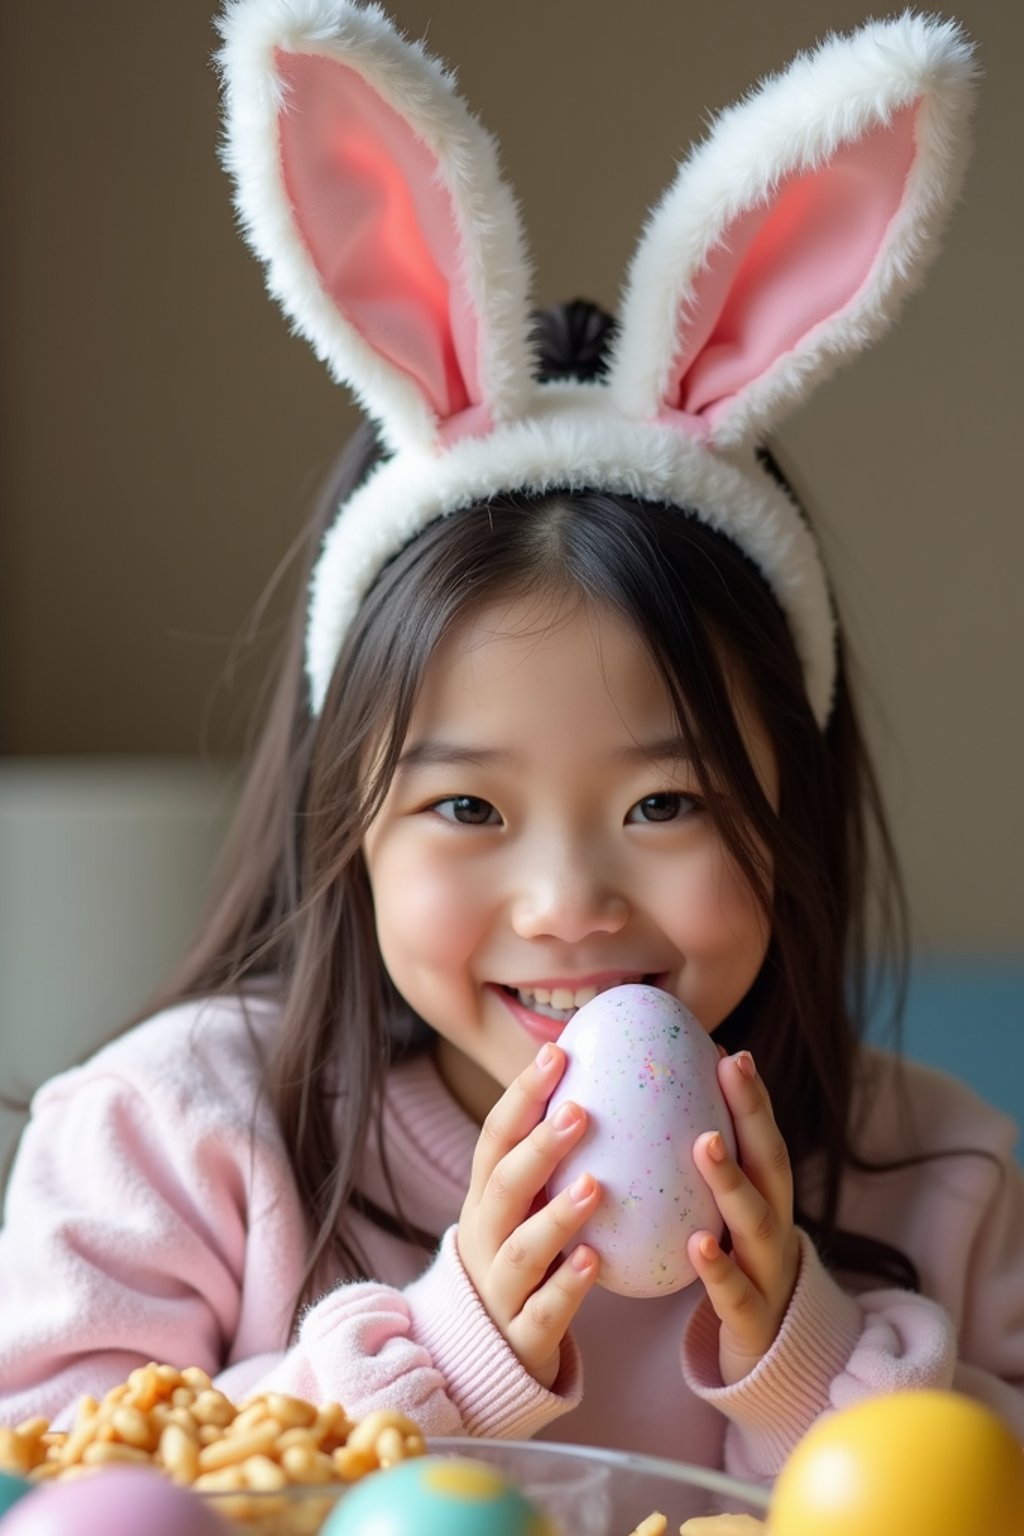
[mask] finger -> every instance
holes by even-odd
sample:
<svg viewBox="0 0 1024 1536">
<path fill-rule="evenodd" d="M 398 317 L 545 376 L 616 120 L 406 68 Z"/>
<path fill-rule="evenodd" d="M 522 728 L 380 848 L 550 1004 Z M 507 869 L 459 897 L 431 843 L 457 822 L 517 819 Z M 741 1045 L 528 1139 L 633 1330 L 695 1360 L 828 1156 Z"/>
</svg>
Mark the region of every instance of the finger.
<svg viewBox="0 0 1024 1536">
<path fill-rule="evenodd" d="M 734 1258 L 762 1293 L 775 1288 L 779 1268 L 784 1229 L 782 1219 L 730 1155 L 723 1138 L 718 1131 L 703 1134 L 696 1141 L 693 1154 L 695 1164 L 710 1188 L 722 1218 L 729 1230 Z"/>
<path fill-rule="evenodd" d="M 718 1076 L 735 1126 L 740 1164 L 747 1176 L 777 1214 L 785 1219 L 793 1209 L 793 1176 L 787 1146 L 775 1121 L 770 1098 L 750 1053 L 744 1051 L 719 1063 Z"/>
<path fill-rule="evenodd" d="M 593 1214 L 600 1201 L 601 1189 L 590 1173 L 582 1173 L 565 1190 L 517 1227 L 501 1245 L 487 1280 L 488 1310 L 501 1321 L 511 1322 L 527 1303 L 530 1294 L 540 1287 L 555 1260 L 575 1239 L 580 1229 Z"/>
<path fill-rule="evenodd" d="M 760 1359 L 773 1342 L 773 1320 L 761 1295 L 751 1280 L 731 1256 L 725 1253 L 712 1233 L 704 1231 L 692 1234 L 687 1245 L 688 1256 L 707 1293 L 711 1305 L 722 1326 L 719 1351 L 721 1364 L 724 1356 L 730 1358 L 732 1379 L 738 1379 Z"/>
<path fill-rule="evenodd" d="M 511 1346 L 526 1368 L 547 1386 L 552 1386 L 562 1341 L 583 1300 L 597 1279 L 600 1264 L 597 1255 L 588 1245 L 578 1245 L 543 1284 L 531 1293 L 518 1315 L 510 1325 L 506 1335 Z"/>
<path fill-rule="evenodd" d="M 471 1201 L 479 1198 L 499 1161 L 538 1124 L 542 1118 L 548 1101 L 565 1067 L 565 1053 L 557 1046 L 547 1042 L 540 1050 L 532 1063 L 520 1073 L 490 1111 L 483 1123 L 473 1157 L 468 1195 Z"/>
<path fill-rule="evenodd" d="M 723 1323 L 735 1324 L 740 1331 L 751 1328 L 764 1310 L 762 1299 L 750 1279 L 731 1256 L 724 1251 L 714 1234 L 706 1230 L 692 1233 L 687 1245 L 687 1253 L 699 1278 L 704 1285 L 716 1314 Z"/>
<path fill-rule="evenodd" d="M 571 1100 L 561 1104 L 552 1118 L 543 1120 L 520 1142 L 505 1155 L 493 1170 L 476 1208 L 475 1218 L 480 1241 L 495 1254 L 512 1232 L 527 1223 L 536 1200 L 561 1160 L 581 1139 L 587 1123 L 587 1113 Z M 551 1207 L 545 1203 L 538 1212 L 542 1217 Z"/>
</svg>

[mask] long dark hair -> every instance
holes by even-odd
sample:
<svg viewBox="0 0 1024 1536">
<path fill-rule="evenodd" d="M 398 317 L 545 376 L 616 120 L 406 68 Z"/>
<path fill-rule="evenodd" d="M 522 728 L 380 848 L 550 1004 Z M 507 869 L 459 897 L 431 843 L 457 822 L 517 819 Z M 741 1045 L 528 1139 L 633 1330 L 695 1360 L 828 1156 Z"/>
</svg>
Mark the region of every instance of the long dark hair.
<svg viewBox="0 0 1024 1536">
<path fill-rule="evenodd" d="M 430 1246 L 439 1234 L 419 1232 L 394 1203 L 389 1213 L 370 1203 L 357 1188 L 358 1166 L 372 1138 L 387 1169 L 379 1122 L 383 1080 L 397 1049 L 415 1049 L 419 1037 L 378 956 L 371 896 L 361 851 L 365 829 L 388 786 L 426 666 L 442 638 L 475 607 L 500 594 L 568 589 L 627 618 L 657 661 L 702 778 L 702 789 L 725 844 L 772 916 L 766 961 L 748 994 L 715 1034 L 727 1049 L 750 1048 L 767 1085 L 795 1167 L 815 1166 L 815 1209 L 797 1211 L 830 1265 L 894 1283 L 917 1286 L 913 1263 L 892 1247 L 836 1227 L 843 1168 L 861 1166 L 851 1125 L 857 1055 L 868 1010 L 865 988 L 871 975 L 887 971 L 900 993 L 906 965 L 906 911 L 892 844 L 853 703 L 841 639 L 834 708 L 824 733 L 812 716 L 796 651 L 783 614 L 755 568 L 739 549 L 682 510 L 595 492 L 500 498 L 432 525 L 385 567 L 345 641 L 320 719 L 311 718 L 302 667 L 304 604 L 299 605 L 212 900 L 193 949 L 159 1003 L 237 991 L 261 977 L 281 1000 L 280 1029 L 263 1084 L 278 1118 L 308 1220 L 310 1249 L 296 1310 L 336 1274 L 363 1276 L 367 1265 L 344 1220 L 351 1206 L 411 1240 Z M 537 326 L 546 377 L 600 373 L 613 321 L 580 303 L 546 313 Z M 729 701 L 722 657 L 739 670 L 776 751 L 780 787 L 778 814 L 763 795 Z M 307 554 L 312 562 L 324 523 L 378 456 L 371 432 L 362 428 L 345 453 L 320 508 Z M 331 1084 L 342 1084 L 349 1112 L 337 1117 Z"/>
</svg>

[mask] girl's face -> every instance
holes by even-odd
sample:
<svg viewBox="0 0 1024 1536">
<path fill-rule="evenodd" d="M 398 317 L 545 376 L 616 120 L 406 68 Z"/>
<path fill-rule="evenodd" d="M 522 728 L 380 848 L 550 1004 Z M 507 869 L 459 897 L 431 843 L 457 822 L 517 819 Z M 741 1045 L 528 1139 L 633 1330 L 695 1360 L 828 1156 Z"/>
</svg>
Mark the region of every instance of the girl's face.
<svg viewBox="0 0 1024 1536">
<path fill-rule="evenodd" d="M 764 959 L 770 933 L 765 914 L 701 805 L 669 698 L 643 643 L 618 615 L 575 601 L 508 599 L 486 605 L 447 638 L 428 669 L 395 778 L 364 842 L 382 960 L 401 995 L 438 1034 L 438 1067 L 457 1098 L 478 1120 L 546 1040 L 557 1039 L 573 1010 L 598 992 L 626 981 L 650 981 L 678 997 L 711 1033 L 746 994 Z M 768 797 L 777 802 L 776 768 L 765 731 L 738 692 L 734 700 L 753 762 Z"/>
</svg>

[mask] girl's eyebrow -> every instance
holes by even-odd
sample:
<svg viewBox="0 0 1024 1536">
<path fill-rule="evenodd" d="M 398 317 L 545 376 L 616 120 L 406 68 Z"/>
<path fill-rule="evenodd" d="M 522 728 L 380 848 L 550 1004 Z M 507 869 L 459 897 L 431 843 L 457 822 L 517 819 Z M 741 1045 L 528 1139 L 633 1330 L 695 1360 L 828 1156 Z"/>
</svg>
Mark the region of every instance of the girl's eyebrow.
<svg viewBox="0 0 1024 1536">
<path fill-rule="evenodd" d="M 521 761 L 521 755 L 513 751 L 458 744 L 441 738 L 425 738 L 406 747 L 400 755 L 397 768 L 408 769 L 429 766 L 445 766 L 512 767 Z M 610 755 L 614 758 L 627 763 L 653 761 L 687 764 L 691 763 L 691 752 L 681 736 L 670 736 L 646 743 L 636 742 L 618 749 Z"/>
<path fill-rule="evenodd" d="M 428 738 L 405 747 L 398 760 L 397 768 L 412 768 L 424 766 L 446 766 L 471 765 L 483 767 L 492 766 L 511 766 L 519 760 L 519 755 L 510 751 L 458 744 L 437 738 Z"/>
<path fill-rule="evenodd" d="M 666 761 L 678 764 L 689 765 L 692 761 L 692 755 L 689 745 L 681 736 L 673 735 L 646 743 L 638 742 L 617 752 L 616 756 L 629 762 L 654 761 Z"/>
</svg>

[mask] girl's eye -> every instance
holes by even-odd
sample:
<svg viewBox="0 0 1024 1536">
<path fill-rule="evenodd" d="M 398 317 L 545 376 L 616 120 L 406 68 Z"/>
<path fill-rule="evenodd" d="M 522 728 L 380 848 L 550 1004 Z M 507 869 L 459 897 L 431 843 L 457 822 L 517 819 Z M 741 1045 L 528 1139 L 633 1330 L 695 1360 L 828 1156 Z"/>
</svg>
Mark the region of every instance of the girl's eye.
<svg viewBox="0 0 1024 1536">
<path fill-rule="evenodd" d="M 697 803 L 693 798 L 676 792 L 665 792 L 646 796 L 631 809 L 627 816 L 627 823 L 662 823 L 682 819 L 696 809 Z"/>
<path fill-rule="evenodd" d="M 430 807 L 446 821 L 475 826 L 499 824 L 500 819 L 494 807 L 486 800 L 473 796 L 454 796 L 436 802 Z"/>
</svg>

